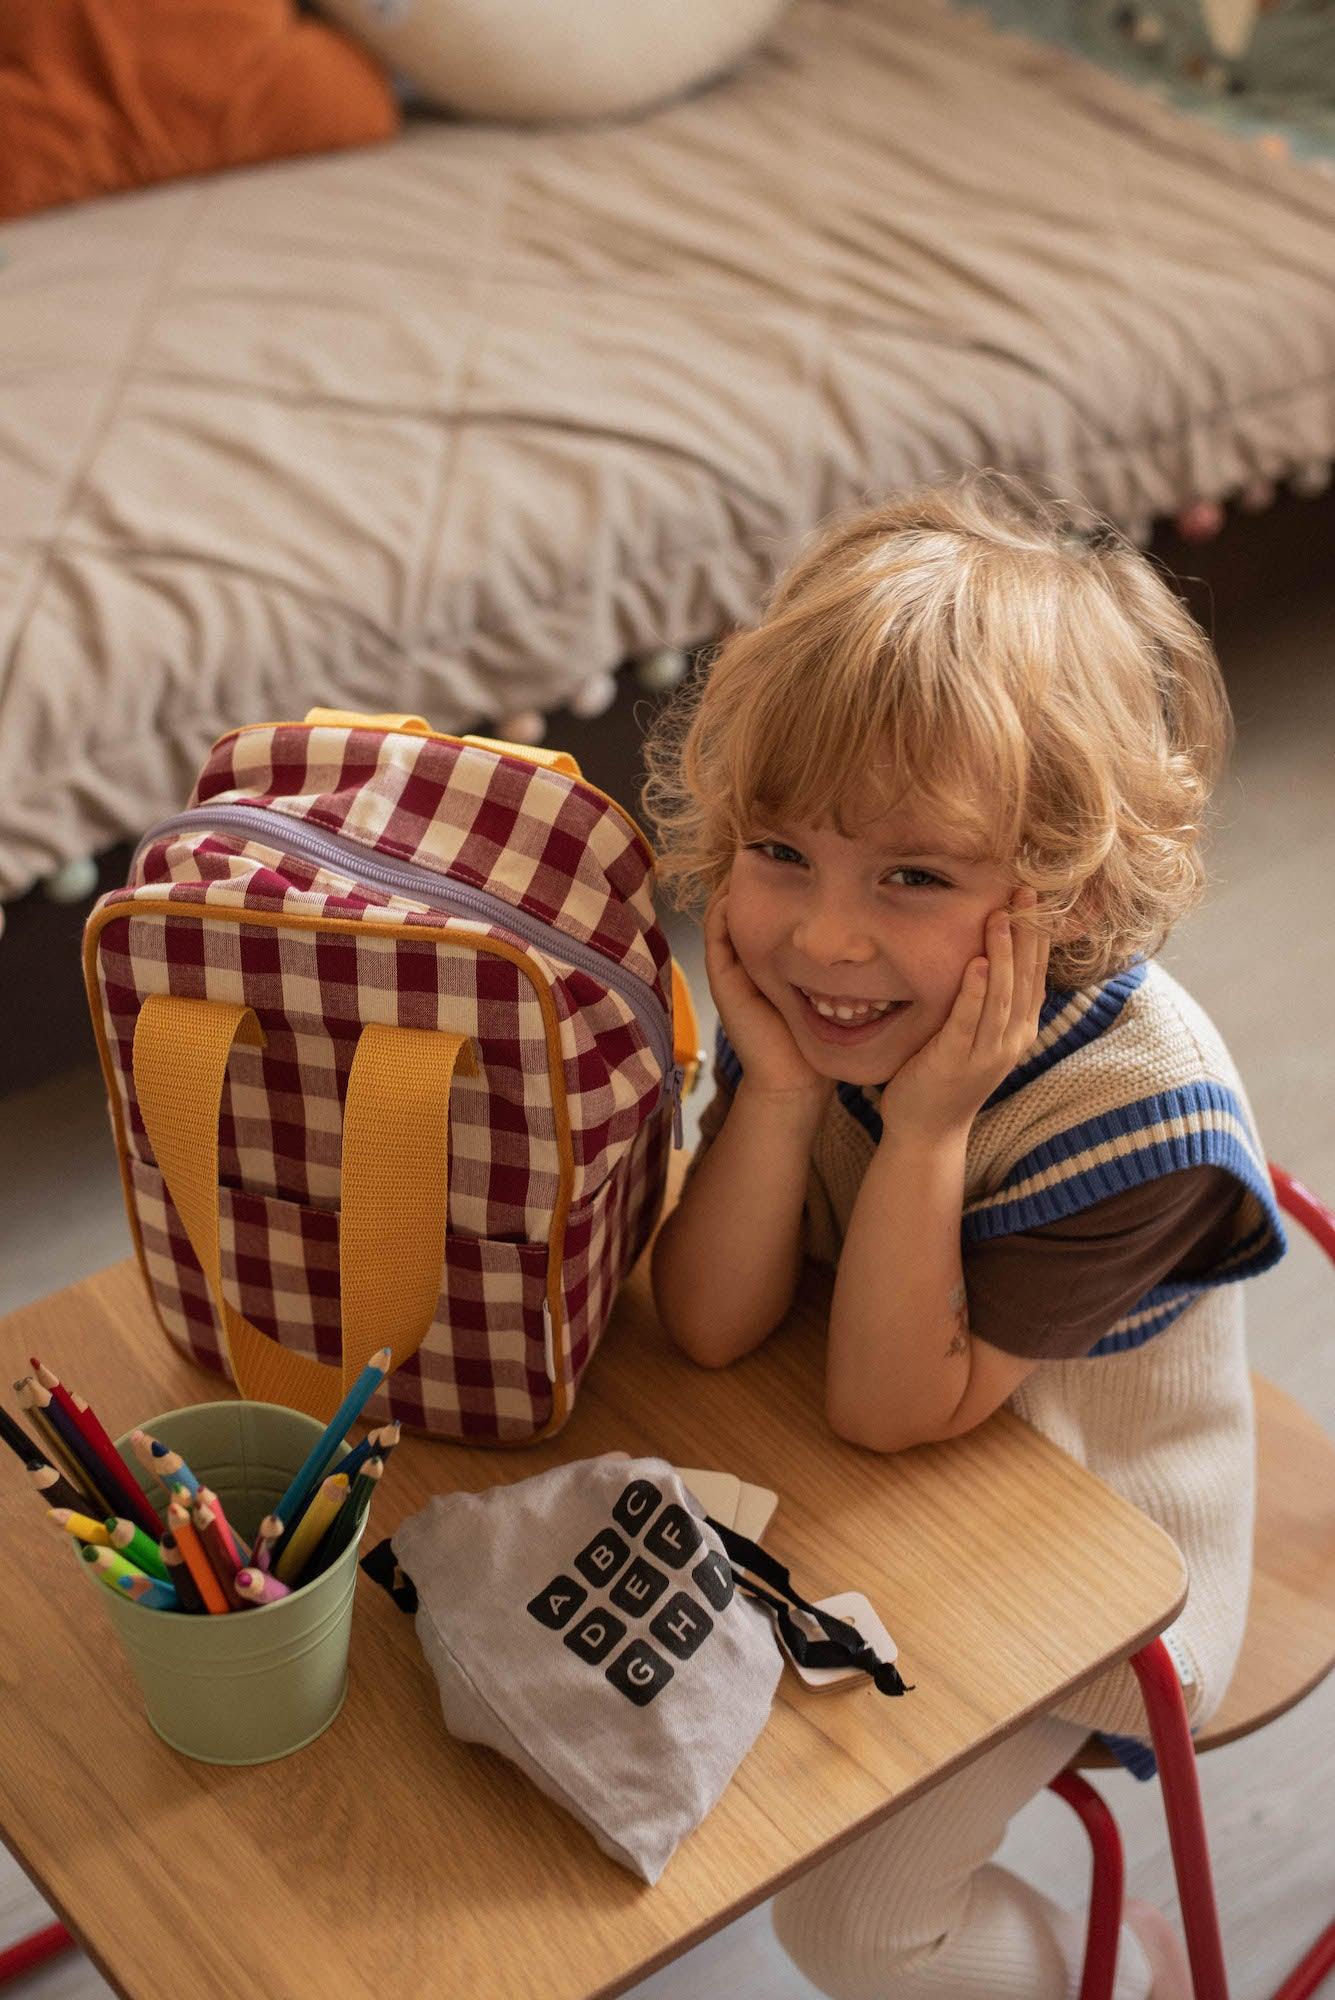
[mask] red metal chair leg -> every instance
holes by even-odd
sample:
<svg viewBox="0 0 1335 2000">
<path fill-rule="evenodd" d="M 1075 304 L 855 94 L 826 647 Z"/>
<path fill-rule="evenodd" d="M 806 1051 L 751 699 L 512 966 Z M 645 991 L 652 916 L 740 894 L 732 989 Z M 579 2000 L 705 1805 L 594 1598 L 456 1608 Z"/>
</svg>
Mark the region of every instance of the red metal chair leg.
<svg viewBox="0 0 1335 2000">
<path fill-rule="evenodd" d="M 61 1923 L 55 1922 L 0 1952 L 0 1987 L 32 1971 L 48 1960 L 75 1946 L 77 1942 Z"/>
<path fill-rule="evenodd" d="M 1335 1966 L 1335 1924 L 1331 1924 L 1320 1937 L 1273 1996 L 1273 2000 L 1308 2000 Z"/>
<path fill-rule="evenodd" d="M 1089 1837 L 1092 1851 L 1090 1905 L 1079 2000 L 1112 2000 L 1124 1893 L 1124 1863 L 1122 1843 L 1115 1818 L 1101 1795 L 1077 1773 L 1065 1770 L 1050 1782 L 1049 1788 L 1077 1812 Z"/>
<path fill-rule="evenodd" d="M 1229 2000 L 1195 1755 L 1182 1690 L 1174 1664 L 1162 1642 L 1156 1639 L 1131 1658 L 1145 1703 L 1152 1745 L 1155 1751 L 1196 2000 Z"/>
</svg>

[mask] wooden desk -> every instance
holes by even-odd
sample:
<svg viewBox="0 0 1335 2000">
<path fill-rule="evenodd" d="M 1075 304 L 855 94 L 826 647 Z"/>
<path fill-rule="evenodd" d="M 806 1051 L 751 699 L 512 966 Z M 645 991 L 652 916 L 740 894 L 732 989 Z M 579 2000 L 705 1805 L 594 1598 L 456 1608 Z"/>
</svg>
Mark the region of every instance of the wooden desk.
<svg viewBox="0 0 1335 2000">
<path fill-rule="evenodd" d="M 376 1540 L 435 1491 L 524 1478 L 555 1463 L 619 1447 L 689 1465 L 725 1467 L 781 1495 L 767 1540 L 809 1596 L 860 1588 L 881 1611 L 915 1692 L 893 1701 L 866 1689 L 814 1695 L 786 1674 L 770 1722 L 721 1801 L 651 1890 L 604 1857 L 587 1834 L 495 1755 L 449 1739 L 409 1620 L 366 1578 L 359 1579 L 347 1702 L 329 1732 L 279 1764 L 231 1770 L 185 1760 L 153 1735 L 93 1587 L 84 1588 L 8 1453 L 0 1477 L 0 1818 L 7 1843 L 110 1982 L 124 1994 L 375 2000 L 557 2000 L 619 1993 L 1165 1627 L 1185 1600 L 1185 1568 L 1172 1542 L 1137 1511 L 1006 1412 L 965 1439 L 885 1459 L 838 1444 L 821 1417 L 821 1327 L 800 1314 L 755 1356 L 719 1374 L 697 1370 L 670 1349 L 654 1321 L 643 1270 L 629 1284 L 567 1428 L 551 1445 L 498 1453 L 404 1438 L 367 1531 Z M 129 1261 L 0 1321 L 0 1363 L 8 1385 L 35 1351 L 94 1406 L 113 1435 L 170 1408 L 223 1395 L 218 1378 L 178 1358 L 158 1330 Z"/>
</svg>

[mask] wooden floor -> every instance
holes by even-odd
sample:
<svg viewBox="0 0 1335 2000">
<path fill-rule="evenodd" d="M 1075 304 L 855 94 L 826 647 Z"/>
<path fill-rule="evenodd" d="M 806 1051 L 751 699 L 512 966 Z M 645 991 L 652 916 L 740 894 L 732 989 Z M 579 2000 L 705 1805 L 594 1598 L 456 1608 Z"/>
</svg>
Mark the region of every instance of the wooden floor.
<svg viewBox="0 0 1335 2000">
<path fill-rule="evenodd" d="M 1225 543 L 1196 563 L 1214 574 L 1220 651 L 1238 720 L 1239 745 L 1213 849 L 1213 887 L 1205 905 L 1168 944 L 1163 960 L 1214 1016 L 1239 1063 L 1269 1155 L 1328 1196 L 1335 1197 L 1335 1131 L 1331 1061 L 1335 948 L 1335 592 L 1310 565 L 1306 577 L 1256 554 L 1284 525 L 1230 527 Z M 1264 2000 L 1304 1945 L 1335 1915 L 1331 1797 L 1335 1795 L 1335 1680 L 1266 1732 L 1204 1758 L 1202 1774 L 1234 2000 Z M 93 1270 L 128 1250 L 98 1079 L 82 1062 L 53 1081 L 0 1102 L 0 1311 Z M 1310 1245 L 1298 1240 L 1289 1259 L 1247 1289 L 1254 1362 L 1335 1430 L 1335 1279 Z M 763 1907 L 637 1989 L 638 2000 L 811 2000 L 814 1990 L 786 1964 Z M 1074 1906 L 1084 1898 L 1087 1858 L 1066 1808 L 1043 1798 L 1017 1819 L 999 1857 Z M 1127 1841 L 1130 1892 L 1176 1908 L 1157 1787 L 1099 1774 Z M 591 778 L 630 801 L 636 786 L 636 695 L 629 687 L 611 716 L 575 727 L 553 724 L 551 741 L 577 750 Z M 0 1854 L 0 1946 L 49 1919 L 41 1902 L 9 1859 Z M 108 1988 L 77 1955 L 26 1982 L 23 2000 L 86 2000 Z M 673 937 L 701 999 L 708 998 L 693 933 L 679 925 Z M 77 977 L 77 966 L 51 967 L 53 982 Z"/>
</svg>

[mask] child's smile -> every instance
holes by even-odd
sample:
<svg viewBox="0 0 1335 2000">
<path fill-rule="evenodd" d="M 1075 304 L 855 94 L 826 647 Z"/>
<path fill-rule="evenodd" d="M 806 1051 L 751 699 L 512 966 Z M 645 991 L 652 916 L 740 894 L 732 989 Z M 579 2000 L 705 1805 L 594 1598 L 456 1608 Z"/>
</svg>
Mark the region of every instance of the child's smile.
<svg viewBox="0 0 1335 2000">
<path fill-rule="evenodd" d="M 851 838 L 829 824 L 766 826 L 739 848 L 728 883 L 727 926 L 737 955 L 753 983 L 781 1014 L 804 1058 L 820 1074 L 855 1083 L 883 1083 L 939 1031 L 954 1004 L 966 966 L 983 950 L 986 921 L 992 911 L 1008 906 L 1015 873 L 994 859 L 967 851 L 958 834 L 913 811 L 911 806 L 864 820 Z"/>
</svg>

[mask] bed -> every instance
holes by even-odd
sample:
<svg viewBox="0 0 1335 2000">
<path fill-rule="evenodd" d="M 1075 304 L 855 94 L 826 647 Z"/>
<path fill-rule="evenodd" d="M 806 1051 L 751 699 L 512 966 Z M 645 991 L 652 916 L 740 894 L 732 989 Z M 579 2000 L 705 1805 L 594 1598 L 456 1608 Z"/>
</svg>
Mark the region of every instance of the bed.
<svg viewBox="0 0 1335 2000">
<path fill-rule="evenodd" d="M 1055 481 L 1142 535 L 1153 518 L 1286 476 L 1315 489 L 1335 452 L 1335 181 L 1208 127 L 1102 71 L 935 0 L 798 0 L 765 45 L 727 80 L 621 125 L 537 130 L 415 117 L 392 145 L 160 187 L 31 218 L 0 233 L 0 893 L 6 898 L 180 807 L 208 744 L 228 726 L 323 705 L 423 713 L 443 729 L 503 729 L 521 712 L 596 701 L 618 663 L 656 648 L 687 648 L 752 615 L 779 561 L 831 509 L 970 464 L 993 463 Z"/>
</svg>

